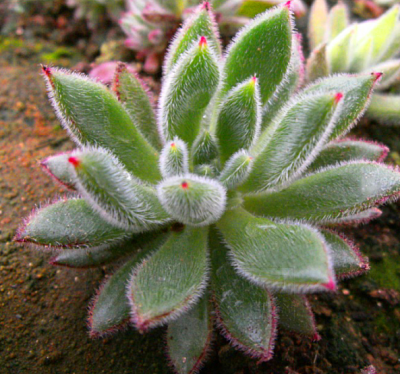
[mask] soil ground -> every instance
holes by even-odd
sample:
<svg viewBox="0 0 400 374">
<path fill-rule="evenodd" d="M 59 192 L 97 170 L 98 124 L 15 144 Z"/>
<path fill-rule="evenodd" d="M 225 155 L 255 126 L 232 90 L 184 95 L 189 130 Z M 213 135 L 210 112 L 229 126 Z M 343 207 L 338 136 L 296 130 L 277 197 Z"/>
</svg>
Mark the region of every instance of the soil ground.
<svg viewBox="0 0 400 374">
<path fill-rule="evenodd" d="M 0 374 L 59 374 L 68 373 L 113 374 L 136 373 L 156 374 L 171 373 L 166 364 L 163 345 L 164 331 L 161 327 L 144 336 L 131 329 L 106 339 L 94 340 L 89 338 L 86 324 L 87 306 L 105 274 L 113 270 L 109 268 L 82 271 L 52 267 L 47 263 L 51 254 L 12 243 L 13 235 L 22 218 L 39 202 L 44 203 L 63 193 L 40 169 L 38 161 L 47 156 L 73 147 L 55 117 L 46 96 L 44 84 L 39 74 L 39 68 L 28 47 L 17 45 L 11 52 L 5 47 L 0 58 Z M 206 374 L 289 373 L 309 374 L 330 373 L 360 373 L 361 368 L 373 363 L 381 374 L 400 374 L 400 204 L 393 204 L 383 208 L 383 216 L 371 224 L 347 230 L 347 234 L 359 244 L 364 254 L 370 257 L 371 271 L 366 275 L 341 283 L 339 291 L 334 295 L 320 294 L 311 297 L 322 341 L 313 344 L 309 339 L 280 332 L 277 342 L 276 353 L 272 361 L 259 365 L 230 348 L 222 337 L 217 338 L 208 364 L 202 372 Z M 393 149 L 388 160 L 392 163 L 400 162 L 400 129 L 363 122 L 358 128 L 357 135 L 388 144 Z M 75 62 L 70 58 L 63 62 L 71 67 Z"/>
</svg>

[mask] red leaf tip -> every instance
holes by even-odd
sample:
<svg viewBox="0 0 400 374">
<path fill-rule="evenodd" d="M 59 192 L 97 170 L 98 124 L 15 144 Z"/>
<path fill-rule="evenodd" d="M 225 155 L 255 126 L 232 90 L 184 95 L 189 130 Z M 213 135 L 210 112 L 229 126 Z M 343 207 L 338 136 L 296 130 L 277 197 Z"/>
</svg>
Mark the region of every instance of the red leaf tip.
<svg viewBox="0 0 400 374">
<path fill-rule="evenodd" d="M 206 1 L 201 4 L 201 9 L 206 9 L 208 11 L 211 9 L 210 4 L 208 1 Z"/>
<path fill-rule="evenodd" d="M 321 341 L 321 337 L 317 332 L 312 336 L 312 340 L 315 342 L 319 341 L 320 339 Z"/>
<path fill-rule="evenodd" d="M 335 100 L 335 104 L 337 104 L 341 101 L 344 96 L 343 93 L 340 92 L 335 95 L 335 99 L 333 100 Z"/>
<path fill-rule="evenodd" d="M 174 149 L 176 148 L 176 145 L 173 141 L 170 145 L 171 148 Z"/>
<path fill-rule="evenodd" d="M 292 0 L 287 1 L 284 5 L 284 6 L 290 10 L 291 8 L 291 6 Z"/>
<path fill-rule="evenodd" d="M 375 82 L 378 82 L 383 75 L 383 73 L 381 72 L 373 72 L 372 74 L 375 78 Z"/>
<path fill-rule="evenodd" d="M 80 160 L 77 158 L 72 156 L 68 158 L 68 162 L 72 164 L 74 167 L 78 167 L 80 164 Z"/>
<path fill-rule="evenodd" d="M 188 189 L 189 187 L 189 186 L 188 182 L 184 181 L 181 183 L 182 190 L 183 189 Z"/>
<path fill-rule="evenodd" d="M 257 81 L 257 77 L 254 75 L 251 80 L 254 85 Z"/>
<path fill-rule="evenodd" d="M 51 76 L 51 68 L 45 65 L 42 65 L 42 71 L 49 79 Z"/>
<path fill-rule="evenodd" d="M 322 284 L 322 286 L 331 291 L 335 291 L 336 289 L 336 285 L 333 279 L 331 277 L 328 282 L 324 284 Z"/>
<path fill-rule="evenodd" d="M 207 44 L 207 40 L 205 36 L 201 36 L 199 44 L 200 47 L 206 46 Z"/>
</svg>

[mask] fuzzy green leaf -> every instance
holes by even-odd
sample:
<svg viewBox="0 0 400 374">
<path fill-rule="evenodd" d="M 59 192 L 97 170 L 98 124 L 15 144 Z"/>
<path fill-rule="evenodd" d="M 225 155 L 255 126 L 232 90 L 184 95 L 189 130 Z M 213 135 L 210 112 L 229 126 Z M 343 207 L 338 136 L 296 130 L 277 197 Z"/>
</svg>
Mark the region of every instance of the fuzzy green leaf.
<svg viewBox="0 0 400 374">
<path fill-rule="evenodd" d="M 380 94 L 374 94 L 372 98 L 371 103 L 366 113 L 368 117 L 376 120 L 385 124 L 400 125 L 400 95 Z"/>
<path fill-rule="evenodd" d="M 387 147 L 381 144 L 368 141 L 346 139 L 344 140 L 336 141 L 332 142 L 325 146 L 310 166 L 308 170 L 314 170 L 336 164 L 340 162 L 348 161 L 363 160 L 376 161 L 380 162 L 384 160 L 389 150 Z"/>
<path fill-rule="evenodd" d="M 202 366 L 206 358 L 211 343 L 213 330 L 212 321 L 209 314 L 209 305 L 207 292 L 194 307 L 182 316 L 168 324 L 167 341 L 168 356 L 175 369 L 177 374 L 186 374 L 197 373 Z"/>
<path fill-rule="evenodd" d="M 131 302 L 133 321 L 138 329 L 142 331 L 174 319 L 196 302 L 201 295 L 205 286 L 207 271 L 207 228 L 194 228 L 186 227 L 182 232 L 172 232 L 170 237 L 164 245 L 150 257 L 146 259 L 137 267 L 130 280 L 128 288 L 128 296 Z"/>
<path fill-rule="evenodd" d="M 327 46 L 326 53 L 331 74 L 332 73 L 336 73 L 348 71 L 350 63 L 351 51 L 351 46 L 352 38 L 354 34 L 356 29 L 356 25 L 352 25 L 344 30 L 330 42 Z"/>
<path fill-rule="evenodd" d="M 201 36 L 205 36 L 209 42 L 211 47 L 217 56 L 221 56 L 221 48 L 218 31 L 216 24 L 214 13 L 212 12 L 208 3 L 202 3 L 194 12 L 190 18 L 185 21 L 181 29 L 178 30 L 170 46 L 165 60 L 164 71 L 165 76 L 169 74 L 174 66 L 185 52 L 189 50 L 193 43 L 199 40 Z"/>
<path fill-rule="evenodd" d="M 158 150 L 161 148 L 155 115 L 149 96 L 148 88 L 140 81 L 139 77 L 129 72 L 125 64 L 120 63 L 117 68 L 115 76 L 114 75 L 113 90 L 117 96 L 119 101 L 123 103 L 125 109 L 131 118 L 133 123 L 150 144 Z"/>
<path fill-rule="evenodd" d="M 219 153 L 219 149 L 217 143 L 212 134 L 209 131 L 205 130 L 199 134 L 194 143 L 192 147 L 192 151 L 191 153 L 194 165 L 197 165 L 210 163 L 212 161 L 217 157 Z"/>
<path fill-rule="evenodd" d="M 327 41 L 331 41 L 344 30 L 349 26 L 350 22 L 349 15 L 349 11 L 346 4 L 340 2 L 333 7 L 332 7 L 329 13 L 328 18 L 327 34 L 325 36 Z"/>
<path fill-rule="evenodd" d="M 392 35 L 390 44 L 388 45 L 387 49 L 380 59 L 382 61 L 392 58 L 397 55 L 399 54 L 400 46 L 400 22 L 398 22 L 394 28 Z"/>
<path fill-rule="evenodd" d="M 261 101 L 263 105 L 269 100 L 281 82 L 287 70 L 291 54 L 292 26 L 290 16 L 290 12 L 287 6 L 281 6 L 268 11 L 262 14 L 249 23 L 242 31 L 238 33 L 228 49 L 223 72 L 224 82 L 221 93 L 225 95 L 235 86 L 252 76 L 256 76 L 259 81 Z"/>
<path fill-rule="evenodd" d="M 255 217 L 242 209 L 235 209 L 226 212 L 217 225 L 223 235 L 224 240 L 232 251 L 234 266 L 242 275 L 257 284 L 279 290 L 283 289 L 293 291 L 305 290 L 309 291 L 331 289 L 335 287 L 326 247 L 322 237 L 316 230 L 306 225 L 274 222 L 268 219 Z"/>
<path fill-rule="evenodd" d="M 246 192 L 263 190 L 286 183 L 301 174 L 312 161 L 316 151 L 325 144 L 335 125 L 338 117 L 335 113 L 339 103 L 342 99 L 342 94 L 331 93 L 327 94 L 301 95 L 290 103 L 286 110 L 282 112 L 275 123 L 271 128 L 267 128 L 261 136 L 256 148 L 261 149 L 255 157 L 254 164 L 250 175 L 241 189 Z M 340 114 L 340 108 L 336 111 Z"/>
<path fill-rule="evenodd" d="M 160 179 L 160 174 L 157 167 L 158 155 L 154 148 L 149 145 L 134 125 L 128 113 L 114 95 L 103 85 L 77 74 L 66 72 L 52 68 L 43 68 L 48 85 L 50 98 L 61 122 L 78 144 L 85 145 L 102 146 L 110 151 L 136 176 L 147 181 L 154 182 Z"/>
<path fill-rule="evenodd" d="M 210 238 L 212 266 L 212 285 L 216 306 L 217 324 L 221 329 L 224 335 L 232 344 L 251 356 L 266 361 L 272 357 L 272 353 L 276 331 L 277 324 L 275 312 L 275 306 L 271 296 L 265 288 L 258 287 L 240 276 L 233 267 L 230 261 L 227 248 L 222 243 L 217 232 L 214 231 Z"/>
<path fill-rule="evenodd" d="M 247 178 L 251 170 L 253 163 L 253 158 L 249 156 L 247 152 L 243 151 L 239 151 L 232 156 L 225 165 L 225 166 L 220 175 L 219 179 L 222 185 L 229 190 L 235 189 L 235 188 L 243 183 Z"/>
<path fill-rule="evenodd" d="M 228 158 L 241 149 L 249 149 L 256 139 L 259 133 L 261 118 L 261 109 L 260 96 L 258 84 L 256 76 L 248 80 L 239 84 L 230 91 L 222 104 L 218 117 L 216 129 L 216 135 L 219 141 L 219 146 L 222 163 L 224 163 Z"/>
<path fill-rule="evenodd" d="M 357 247 L 356 247 L 348 240 L 328 230 L 322 230 L 321 232 L 329 246 L 334 268 L 336 275 L 339 279 L 357 275 L 362 273 L 369 269 L 368 261 L 362 257 Z"/>
<path fill-rule="evenodd" d="M 396 82 L 400 77 L 400 58 L 395 60 L 389 60 L 382 63 L 370 69 L 374 71 L 383 73 L 382 79 L 379 82 L 376 89 L 381 91 L 382 90 L 388 89 L 391 85 L 396 83 Z"/>
<path fill-rule="evenodd" d="M 164 178 L 186 174 L 189 172 L 189 160 L 188 151 L 185 143 L 176 137 L 172 141 L 167 143 L 164 148 L 160 156 L 160 167 L 161 173 Z"/>
<path fill-rule="evenodd" d="M 159 119 L 161 132 L 165 141 L 171 140 L 176 136 L 191 145 L 199 133 L 201 121 L 206 108 L 215 92 L 217 88 L 220 74 L 218 62 L 206 39 L 203 35 L 198 42 L 197 40 L 186 53 L 182 55 L 168 76 L 163 86 L 160 98 L 160 114 Z"/>
<path fill-rule="evenodd" d="M 174 177 L 164 180 L 158 187 L 158 196 L 164 208 L 173 218 L 182 223 L 194 226 L 202 226 L 210 224 L 219 219 L 225 209 L 226 197 L 226 190 L 221 184 L 214 180 L 209 178 L 189 174 L 185 176 Z"/>
<path fill-rule="evenodd" d="M 360 212 L 383 202 L 388 198 L 400 192 L 400 175 L 398 171 L 381 164 L 360 161 L 332 167 L 308 176 L 296 181 L 287 188 L 281 191 L 254 196 L 245 197 L 245 207 L 253 213 L 280 218 L 304 219 L 319 222 L 333 222 L 337 219 Z"/>
<path fill-rule="evenodd" d="M 16 240 L 22 242 L 29 242 L 41 245 L 59 247 L 71 247 L 96 246 L 123 240 L 127 238 L 129 233 L 108 223 L 97 213 L 93 209 L 85 200 L 76 198 L 61 200 L 38 210 L 31 215 L 27 220 L 24 226 L 20 228 L 16 236 Z"/>
<path fill-rule="evenodd" d="M 305 89 L 304 93 L 320 93 L 339 92 L 343 93 L 345 98 L 342 103 L 339 115 L 336 122 L 336 126 L 330 136 L 329 141 L 335 139 L 349 131 L 351 128 L 363 114 L 368 105 L 371 94 L 376 82 L 382 75 L 374 72 L 373 74 L 347 75 L 343 75 L 322 79 L 314 84 Z"/>
<path fill-rule="evenodd" d="M 328 5 L 326 0 L 315 0 L 310 10 L 309 22 L 308 27 L 308 32 L 309 42 L 312 50 L 325 41 L 326 28 L 328 21 Z"/>
<path fill-rule="evenodd" d="M 320 45 L 314 50 L 312 52 L 310 56 L 307 61 L 306 69 L 307 73 L 307 81 L 312 82 L 320 78 L 326 77 L 330 75 L 327 57 L 326 56 L 326 43 Z"/>
<path fill-rule="evenodd" d="M 74 175 L 73 172 L 69 166 L 67 161 L 71 154 L 69 153 L 62 153 L 52 156 L 48 157 L 42 161 L 41 160 L 41 165 L 45 171 L 47 173 L 54 179 L 59 183 L 70 190 L 75 190 L 73 182 Z"/>
<path fill-rule="evenodd" d="M 320 338 L 317 331 L 313 313 L 306 297 L 301 295 L 277 293 L 275 297 L 279 313 L 279 325 L 285 329 L 291 331 L 304 335 L 312 336 L 314 340 L 319 340 Z"/>
<path fill-rule="evenodd" d="M 80 151 L 75 151 L 69 159 L 70 165 L 74 168 L 76 176 L 74 181 L 76 189 L 92 204 L 95 209 L 101 213 L 106 220 L 120 227 L 133 232 L 140 232 L 148 230 L 165 223 L 169 217 L 162 207 L 153 188 L 142 184 L 126 171 L 122 165 L 110 154 L 104 150 L 98 149 L 87 149 Z"/>
</svg>

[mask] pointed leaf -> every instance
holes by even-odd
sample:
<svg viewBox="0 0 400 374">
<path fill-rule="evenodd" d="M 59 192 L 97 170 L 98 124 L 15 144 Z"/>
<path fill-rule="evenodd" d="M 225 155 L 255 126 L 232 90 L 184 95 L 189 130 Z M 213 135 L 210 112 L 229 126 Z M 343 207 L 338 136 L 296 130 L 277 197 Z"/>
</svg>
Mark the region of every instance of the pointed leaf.
<svg viewBox="0 0 400 374">
<path fill-rule="evenodd" d="M 97 267 L 109 263 L 133 253 L 139 250 L 148 243 L 153 242 L 162 236 L 161 233 L 150 232 L 152 233 L 148 233 L 135 235 L 127 241 L 114 244 L 107 244 L 96 247 L 83 248 L 63 250 L 51 259 L 50 262 L 52 265 L 69 267 L 72 268 L 86 268 Z"/>
<path fill-rule="evenodd" d="M 164 72 L 164 76 L 167 76 L 171 71 L 173 67 L 184 53 L 190 49 L 194 42 L 198 41 L 201 36 L 205 36 L 209 42 L 212 49 L 217 56 L 221 56 L 221 45 L 220 45 L 218 29 L 216 25 L 215 17 L 208 2 L 204 2 L 203 4 L 199 5 L 193 13 L 192 16 L 185 21 L 181 29 L 178 30 L 169 48 L 165 59 Z"/>
<path fill-rule="evenodd" d="M 389 124 L 394 125 L 400 125 L 400 95 L 380 94 L 374 94 L 372 98 L 371 103 L 366 113 L 369 118 L 376 120 L 381 123 Z"/>
<path fill-rule="evenodd" d="M 72 247 L 97 246 L 107 243 L 111 243 L 125 239 L 129 236 L 129 233 L 108 223 L 98 213 L 97 214 L 85 200 L 76 198 L 64 199 L 57 202 L 34 211 L 26 220 L 23 226 L 18 230 L 15 240 L 19 242 L 25 242 L 52 247 Z"/>
<path fill-rule="evenodd" d="M 343 31 L 327 44 L 326 53 L 329 66 L 331 73 L 335 73 L 344 72 L 348 71 L 350 63 L 351 51 L 352 40 L 353 40 L 357 25 L 351 25 Z"/>
<path fill-rule="evenodd" d="M 369 269 L 368 260 L 362 256 L 358 248 L 345 237 L 328 230 L 322 230 L 321 232 L 329 246 L 331 253 L 333 263 L 333 267 L 336 275 L 339 279 L 347 278 L 353 276 L 360 275 Z"/>
<path fill-rule="evenodd" d="M 108 149 L 125 165 L 128 170 L 141 179 L 152 182 L 159 180 L 160 176 L 157 166 L 157 152 L 146 141 L 134 125 L 128 113 L 114 95 L 102 84 L 92 81 L 81 75 L 51 68 L 43 67 L 44 74 L 46 79 L 50 98 L 60 121 L 77 143 L 81 145 L 88 145 L 101 146 Z"/>
<path fill-rule="evenodd" d="M 201 132 L 196 139 L 192 147 L 192 151 L 191 153 L 193 161 L 195 165 L 210 163 L 212 161 L 217 157 L 219 153 L 219 149 L 216 141 L 213 135 L 208 131 L 206 130 Z"/>
<path fill-rule="evenodd" d="M 312 82 L 320 78 L 326 77 L 330 75 L 330 74 L 326 52 L 326 43 L 320 45 L 313 51 L 307 61 L 306 69 L 307 73 L 307 81 Z"/>
<path fill-rule="evenodd" d="M 356 51 L 352 53 L 351 59 L 348 71 L 353 72 L 360 72 L 365 70 L 369 66 L 374 63 L 373 62 L 374 42 L 375 41 L 371 38 L 365 40 L 361 40 Z M 354 45 L 350 46 L 353 50 Z"/>
<path fill-rule="evenodd" d="M 279 293 L 275 293 L 275 297 L 279 313 L 279 326 L 289 331 L 292 331 L 304 335 L 312 336 L 313 340 L 320 340 L 320 337 L 317 331 L 314 315 L 311 309 L 311 307 L 306 297 L 302 295 Z"/>
<path fill-rule="evenodd" d="M 140 232 L 148 230 L 165 223 L 169 217 L 162 207 L 157 198 L 155 189 L 142 184 L 128 173 L 118 160 L 106 151 L 101 149 L 88 148 L 81 151 L 75 151 L 68 160 L 75 171 L 74 183 L 76 188 L 83 197 L 90 202 L 93 207 L 108 221 L 117 226 L 133 232 Z"/>
<path fill-rule="evenodd" d="M 362 140 L 343 139 L 341 140 L 332 142 L 325 146 L 310 166 L 308 170 L 315 170 L 342 162 L 346 161 L 363 160 L 382 162 L 387 156 L 389 149 L 384 145 L 374 142 Z"/>
<path fill-rule="evenodd" d="M 330 93 L 328 94 L 300 95 L 294 99 L 279 116 L 274 124 L 261 135 L 259 143 L 256 147 L 261 149 L 255 157 L 254 166 L 246 182 L 241 189 L 245 191 L 258 191 L 268 189 L 278 185 L 286 184 L 301 174 L 312 161 L 319 149 L 325 144 L 335 125 L 340 111 L 339 103 L 344 96 L 340 93 Z"/>
<path fill-rule="evenodd" d="M 386 61 L 370 69 L 371 70 L 383 73 L 382 79 L 379 81 L 379 85 L 377 85 L 377 90 L 381 91 L 389 88 L 393 84 L 400 78 L 400 59 L 392 60 Z"/>
<path fill-rule="evenodd" d="M 366 224 L 375 219 L 380 217 L 382 215 L 382 211 L 377 208 L 371 208 L 360 212 L 353 214 L 348 215 L 342 218 L 336 219 L 331 223 L 327 222 L 327 226 L 336 226 L 340 225 L 349 226 L 355 226 L 361 224 Z"/>
<path fill-rule="evenodd" d="M 232 156 L 227 162 L 219 177 L 219 180 L 223 186 L 229 190 L 235 189 L 235 188 L 243 183 L 247 178 L 252 168 L 253 162 L 253 158 L 245 151 L 239 151 Z"/>
<path fill-rule="evenodd" d="M 176 176 L 180 175 L 187 174 L 189 170 L 189 160 L 188 151 L 185 143 L 176 137 L 173 141 L 167 143 L 164 148 L 160 156 L 160 168 L 162 176 L 165 178 L 172 176 Z"/>
<path fill-rule="evenodd" d="M 168 356 L 175 369 L 177 374 L 188 374 L 197 373 L 203 365 L 209 351 L 213 333 L 213 326 L 209 311 L 207 292 L 194 307 L 182 316 L 168 324 L 167 341 Z"/>
<path fill-rule="evenodd" d="M 219 238 L 218 233 L 214 231 L 210 239 L 212 266 L 212 285 L 216 307 L 217 324 L 225 337 L 233 345 L 252 357 L 266 362 L 272 357 L 277 324 L 274 301 L 268 291 L 249 282 L 238 274 L 231 264 L 227 249 Z"/>
<path fill-rule="evenodd" d="M 268 219 L 255 217 L 242 209 L 228 210 L 216 225 L 223 234 L 224 240 L 232 251 L 234 267 L 246 278 L 259 285 L 281 290 L 288 290 L 293 292 L 335 289 L 335 284 L 326 245 L 321 235 L 314 229 L 306 225 L 290 223 L 277 223 Z"/>
<path fill-rule="evenodd" d="M 304 58 L 302 47 L 302 39 L 301 34 L 295 33 L 292 38 L 292 50 L 290 62 L 285 76 L 274 95 L 270 99 L 264 107 L 262 119 L 261 128 L 264 129 L 272 123 L 275 117 L 281 109 L 289 100 L 292 95 L 303 83 L 305 73 Z"/>
<path fill-rule="evenodd" d="M 61 153 L 56 155 L 48 157 L 41 161 L 41 165 L 44 171 L 60 184 L 70 190 L 74 190 L 73 180 L 74 174 L 69 166 L 67 161 L 71 154 L 72 153 Z"/>
<path fill-rule="evenodd" d="M 206 108 L 216 90 L 219 80 L 219 68 L 217 59 L 209 46 L 206 38 L 203 35 L 198 42 L 197 40 L 186 53 L 182 55 L 172 70 L 168 75 L 166 80 L 163 85 L 160 100 L 160 112 L 159 119 L 161 132 L 165 141 L 172 140 L 176 135 L 191 146 L 199 132 L 202 118 Z"/>
<path fill-rule="evenodd" d="M 328 20 L 328 5 L 326 0 L 315 0 L 310 10 L 309 22 L 308 27 L 308 34 L 310 45 L 312 50 L 325 41 L 326 27 Z"/>
<path fill-rule="evenodd" d="M 261 101 L 263 105 L 269 100 L 281 82 L 287 70 L 291 54 L 292 25 L 290 12 L 287 6 L 281 6 L 270 10 L 257 17 L 238 33 L 228 49 L 223 72 L 224 80 L 224 84 L 222 88 L 222 94 L 226 95 L 233 87 L 252 76 L 256 76 L 259 81 Z"/>
<path fill-rule="evenodd" d="M 357 213 L 383 203 L 389 198 L 397 195 L 400 191 L 400 175 L 398 171 L 384 165 L 365 161 L 360 161 L 331 167 L 296 181 L 287 188 L 281 191 L 254 196 L 245 197 L 245 207 L 253 213 L 280 218 L 304 219 L 317 222 L 333 222 L 337 219 Z"/>
<path fill-rule="evenodd" d="M 391 43 L 388 45 L 387 49 L 383 55 L 381 56 L 380 61 L 384 61 L 394 57 L 398 55 L 400 50 L 400 22 L 398 22 L 394 28 L 391 39 Z"/>
<path fill-rule="evenodd" d="M 249 149 L 256 140 L 260 129 L 261 117 L 261 106 L 259 88 L 256 76 L 241 83 L 232 89 L 227 95 L 221 107 L 218 117 L 216 131 L 216 135 L 219 140 L 221 158 L 223 163 L 236 152 L 241 149 Z"/>
<path fill-rule="evenodd" d="M 184 176 L 174 177 L 164 180 L 158 187 L 158 196 L 164 208 L 173 218 L 182 223 L 194 226 L 202 226 L 210 224 L 214 222 L 220 218 L 225 208 L 226 198 L 226 190 L 221 184 L 212 179 L 191 174 Z"/>
<path fill-rule="evenodd" d="M 182 232 L 172 232 L 170 237 L 164 245 L 150 257 L 146 259 L 136 268 L 129 282 L 128 293 L 132 310 L 132 319 L 138 329 L 142 331 L 175 319 L 190 308 L 199 298 L 204 291 L 207 275 L 207 228 L 194 228 L 186 227 Z"/>
<path fill-rule="evenodd" d="M 304 93 L 311 93 L 316 92 L 320 93 L 336 92 L 340 92 L 344 94 L 345 100 L 343 100 L 339 116 L 335 127 L 329 139 L 331 140 L 335 139 L 349 131 L 363 114 L 368 105 L 375 83 L 380 79 L 381 75 L 380 72 L 366 75 L 362 74 L 358 75 L 343 75 L 325 78 L 318 81 L 314 84 L 305 89 Z"/>
<path fill-rule="evenodd" d="M 332 40 L 350 25 L 349 10 L 346 4 L 340 1 L 339 3 L 332 7 L 329 13 L 328 18 L 328 23 L 326 39 L 328 41 Z"/>
<path fill-rule="evenodd" d="M 123 63 L 119 63 L 114 77 L 113 86 L 113 90 L 116 94 L 119 101 L 123 103 L 126 110 L 135 126 L 152 146 L 159 150 L 161 146 L 154 111 L 149 96 L 149 90 L 136 74 L 132 74 Z"/>
</svg>

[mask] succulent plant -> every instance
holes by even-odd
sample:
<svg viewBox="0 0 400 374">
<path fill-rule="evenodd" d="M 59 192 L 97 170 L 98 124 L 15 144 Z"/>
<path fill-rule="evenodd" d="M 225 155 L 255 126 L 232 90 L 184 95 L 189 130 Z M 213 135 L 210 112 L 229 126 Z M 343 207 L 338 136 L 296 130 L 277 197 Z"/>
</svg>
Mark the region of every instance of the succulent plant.
<svg viewBox="0 0 400 374">
<path fill-rule="evenodd" d="M 75 17 L 79 19 L 86 19 L 88 23 L 91 28 L 95 28 L 98 24 L 99 20 L 105 15 L 109 15 L 112 19 L 118 19 L 123 9 L 124 0 L 67 0 L 67 5 L 72 8 L 75 8 Z"/>
<path fill-rule="evenodd" d="M 329 11 L 326 0 L 315 0 L 310 12 L 309 35 L 310 45 L 313 51 L 308 60 L 307 67 L 307 74 L 310 81 L 329 74 L 344 72 L 359 73 L 357 72 L 379 71 L 384 73 L 383 78 L 376 88 L 379 92 L 374 94 L 367 115 L 372 118 L 385 123 L 400 124 L 400 90 L 396 92 L 393 87 L 400 84 L 400 5 L 394 6 L 377 19 L 350 24 L 348 9 L 344 3 L 339 3 Z"/>
<path fill-rule="evenodd" d="M 187 0 L 183 1 L 173 0 L 126 0 L 127 11 L 121 19 L 120 24 L 127 37 L 126 46 L 138 52 L 138 57 L 144 59 L 144 70 L 149 73 L 154 73 L 158 71 L 169 41 L 182 21 L 189 17 L 201 1 L 197 0 Z M 286 2 L 283 0 L 215 0 L 209 2 L 213 5 L 216 15 L 216 19 L 224 35 L 231 36 L 240 27 L 247 23 L 249 19 L 271 7 Z M 305 15 L 306 7 L 302 0 L 294 0 L 292 7 L 298 17 Z"/>
<path fill-rule="evenodd" d="M 140 332 L 168 323 L 167 343 L 170 360 L 177 373 L 193 373 L 199 370 L 209 351 L 215 327 L 237 348 L 262 362 L 272 358 L 277 326 L 319 339 L 311 309 L 305 294 L 336 291 L 338 280 L 364 272 L 369 265 L 355 245 L 333 227 L 368 221 L 380 215 L 378 205 L 396 198 L 400 191 L 400 172 L 382 163 L 388 149 L 380 144 L 343 138 L 365 111 L 373 89 L 382 74 L 339 75 L 321 79 L 299 91 L 304 70 L 299 37 L 294 32 L 289 2 L 259 15 L 238 33 L 223 56 L 213 14 L 207 3 L 200 5 L 177 33 L 166 55 L 162 88 L 156 116 L 146 89 L 138 77 L 130 73 L 123 63 L 118 66 L 111 89 L 82 75 L 54 68 L 42 67 L 51 102 L 61 122 L 78 146 L 78 150 L 49 157 L 42 162 L 43 168 L 70 191 L 69 195 L 33 211 L 16 234 L 16 241 L 31 244 L 56 252 L 50 263 L 60 266 L 86 268 L 117 262 L 121 266 L 104 281 L 90 307 L 90 336 L 104 336 L 132 323 Z"/>
</svg>

